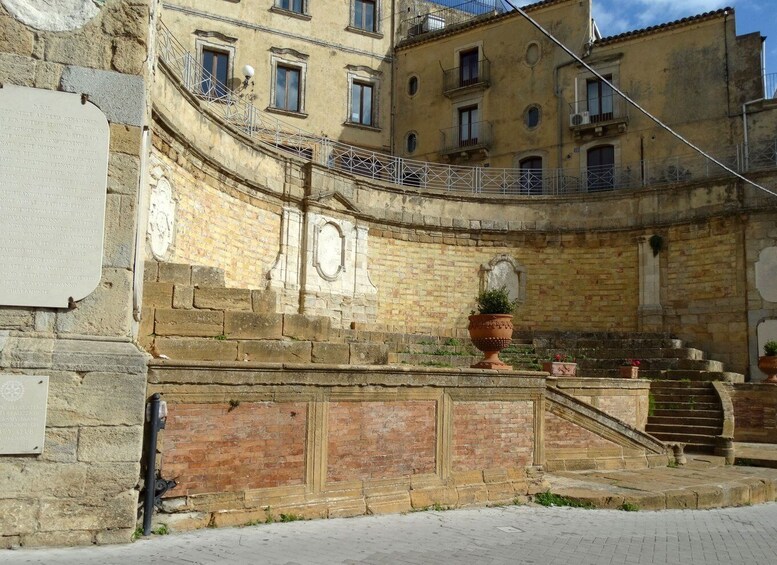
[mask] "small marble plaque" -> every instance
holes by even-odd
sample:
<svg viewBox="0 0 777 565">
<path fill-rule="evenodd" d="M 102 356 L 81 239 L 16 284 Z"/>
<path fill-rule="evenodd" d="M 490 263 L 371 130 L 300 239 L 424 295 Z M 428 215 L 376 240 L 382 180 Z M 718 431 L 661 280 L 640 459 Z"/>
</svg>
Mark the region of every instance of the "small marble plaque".
<svg viewBox="0 0 777 565">
<path fill-rule="evenodd" d="M 67 307 L 70 299 L 79 300 L 91 294 L 101 279 L 108 159 L 109 125 L 101 110 L 76 94 L 5 85 L 0 92 L 0 231 L 0 306 Z"/>
<path fill-rule="evenodd" d="M 23 454 L 42 454 L 44 444 L 49 376 L 41 376 L 0 374 L 0 455 Z"/>
</svg>

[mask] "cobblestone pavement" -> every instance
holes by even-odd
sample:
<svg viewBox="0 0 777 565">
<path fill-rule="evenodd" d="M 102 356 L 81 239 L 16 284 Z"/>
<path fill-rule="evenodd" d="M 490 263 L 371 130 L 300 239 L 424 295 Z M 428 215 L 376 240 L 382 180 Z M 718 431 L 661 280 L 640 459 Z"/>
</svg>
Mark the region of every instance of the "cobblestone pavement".
<svg viewBox="0 0 777 565">
<path fill-rule="evenodd" d="M 501 563 L 598 565 L 605 564 L 777 564 L 777 502 L 749 507 L 708 510 L 670 510 L 658 512 L 632 512 L 520 506 L 417 513 L 261 525 L 241 528 L 209 529 L 142 540 L 130 545 L 59 549 L 0 551 L 0 562 L 4 565 L 24 564 L 91 565 L 178 564 L 356 564 L 474 564 Z"/>
</svg>

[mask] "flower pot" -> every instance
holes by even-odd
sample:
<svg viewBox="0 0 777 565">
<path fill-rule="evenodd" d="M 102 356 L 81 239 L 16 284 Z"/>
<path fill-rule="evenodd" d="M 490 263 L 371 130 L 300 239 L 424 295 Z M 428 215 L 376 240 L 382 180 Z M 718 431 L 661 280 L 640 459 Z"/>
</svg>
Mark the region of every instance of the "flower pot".
<svg viewBox="0 0 777 565">
<path fill-rule="evenodd" d="M 638 379 L 639 367 L 637 366 L 621 366 L 619 368 L 620 378 L 634 379 Z"/>
<path fill-rule="evenodd" d="M 772 355 L 770 356 L 763 356 L 759 358 L 758 367 L 762 372 L 768 375 L 767 379 L 764 380 L 765 383 L 777 384 L 777 355 Z"/>
<path fill-rule="evenodd" d="M 511 314 L 479 314 L 469 316 L 469 333 L 473 345 L 485 354 L 485 358 L 471 367 L 501 370 L 512 370 L 512 366 L 502 363 L 497 353 L 511 344 L 513 328 Z"/>
<path fill-rule="evenodd" d="M 576 373 L 577 363 L 571 362 L 547 361 L 542 363 L 543 371 L 550 373 L 551 376 L 558 377 L 575 377 Z"/>
</svg>

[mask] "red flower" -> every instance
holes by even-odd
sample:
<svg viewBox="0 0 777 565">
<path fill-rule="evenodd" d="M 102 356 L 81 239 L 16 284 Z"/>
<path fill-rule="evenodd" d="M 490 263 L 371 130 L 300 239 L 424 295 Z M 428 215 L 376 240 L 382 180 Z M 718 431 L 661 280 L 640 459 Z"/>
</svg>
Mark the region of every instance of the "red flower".
<svg viewBox="0 0 777 565">
<path fill-rule="evenodd" d="M 554 359 L 556 362 L 560 362 L 561 360 L 561 355 L 557 353 L 554 357 Z"/>
</svg>

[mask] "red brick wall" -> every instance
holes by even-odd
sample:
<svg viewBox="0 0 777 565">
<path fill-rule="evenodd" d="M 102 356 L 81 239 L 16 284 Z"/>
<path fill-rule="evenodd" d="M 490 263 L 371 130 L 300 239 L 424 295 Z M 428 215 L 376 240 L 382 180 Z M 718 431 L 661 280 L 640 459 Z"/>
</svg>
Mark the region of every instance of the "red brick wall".
<svg viewBox="0 0 777 565">
<path fill-rule="evenodd" d="M 397 401 L 393 402 L 332 402 L 329 407 L 328 434 L 328 463 L 327 482 L 334 482 L 346 480 L 389 478 L 421 473 L 433 473 L 435 469 L 436 423 L 436 401 Z"/>
<path fill-rule="evenodd" d="M 737 384 L 730 387 L 734 413 L 734 441 L 764 443 L 777 443 L 777 386 L 765 384 Z"/>
<path fill-rule="evenodd" d="M 545 450 L 562 449 L 570 448 L 577 449 L 608 447 L 618 448 L 616 444 L 599 436 L 598 435 L 575 424 L 562 419 L 552 413 L 546 412 L 545 417 Z"/>
<path fill-rule="evenodd" d="M 459 401 L 454 404 L 453 413 L 453 444 L 452 466 L 454 471 L 460 471 L 510 467 L 521 467 L 532 465 L 534 441 L 533 422 L 533 403 L 529 401 Z"/>
<path fill-rule="evenodd" d="M 169 404 L 169 414 L 163 436 L 162 467 L 165 478 L 176 478 L 178 485 L 169 496 L 203 493 L 239 491 L 246 489 L 302 484 L 304 480 L 304 456 L 307 404 L 300 402 L 279 403 L 265 402 L 251 403 L 245 402 L 230 410 L 229 404 Z"/>
</svg>

